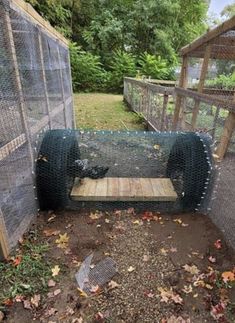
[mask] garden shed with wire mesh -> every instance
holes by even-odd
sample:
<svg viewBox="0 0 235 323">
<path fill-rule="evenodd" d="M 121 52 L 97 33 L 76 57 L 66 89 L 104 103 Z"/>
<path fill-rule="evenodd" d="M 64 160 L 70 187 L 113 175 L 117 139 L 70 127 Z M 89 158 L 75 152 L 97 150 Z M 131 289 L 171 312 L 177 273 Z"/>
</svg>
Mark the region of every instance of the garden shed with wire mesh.
<svg viewBox="0 0 235 323">
<path fill-rule="evenodd" d="M 34 169 L 37 156 L 36 148 L 39 138 L 39 134 L 49 129 L 73 128 L 72 90 L 68 41 L 45 21 L 30 5 L 21 0 L 2 0 L 0 4 L 0 41 L 1 45 L 0 52 L 0 243 L 0 254 L 5 256 L 9 255 L 9 250 L 15 245 L 37 213 L 37 205 L 35 189 Z"/>
<path fill-rule="evenodd" d="M 173 126 L 174 130 L 178 128 L 192 130 L 197 129 L 207 131 L 217 143 L 217 148 L 216 153 L 221 160 L 229 149 L 234 151 L 234 143 L 235 139 L 234 135 L 235 121 L 235 79 L 234 74 L 235 52 L 235 16 L 213 29 L 180 50 L 183 62 L 178 86 L 175 87 L 176 97 L 176 102 L 174 114 Z M 230 80 L 229 84 L 222 82 L 225 77 Z"/>
</svg>

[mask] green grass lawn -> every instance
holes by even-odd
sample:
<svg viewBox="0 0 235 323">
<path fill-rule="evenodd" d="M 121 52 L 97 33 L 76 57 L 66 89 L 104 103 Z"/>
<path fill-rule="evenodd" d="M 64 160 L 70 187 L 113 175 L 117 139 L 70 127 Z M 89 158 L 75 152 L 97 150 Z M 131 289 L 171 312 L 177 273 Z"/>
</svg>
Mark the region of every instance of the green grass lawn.
<svg viewBox="0 0 235 323">
<path fill-rule="evenodd" d="M 121 95 L 108 94 L 96 93 L 80 93 L 74 95 L 74 101 L 76 124 L 76 128 L 83 129 L 108 130 L 145 130 L 145 125 L 142 118 L 133 112 L 129 111 L 123 102 L 123 96 Z"/>
</svg>

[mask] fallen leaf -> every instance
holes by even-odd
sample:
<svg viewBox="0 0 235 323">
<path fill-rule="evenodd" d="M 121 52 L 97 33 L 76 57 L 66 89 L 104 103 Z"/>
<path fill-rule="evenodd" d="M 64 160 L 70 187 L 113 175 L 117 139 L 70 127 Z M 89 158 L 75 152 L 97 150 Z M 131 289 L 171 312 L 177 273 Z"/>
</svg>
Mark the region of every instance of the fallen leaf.
<svg viewBox="0 0 235 323">
<path fill-rule="evenodd" d="M 71 323 L 83 323 L 83 319 L 81 316 L 80 318 L 76 318 L 72 319 Z"/>
<path fill-rule="evenodd" d="M 75 312 L 71 307 L 67 306 L 66 309 L 66 316 L 69 315 L 73 315 Z"/>
<path fill-rule="evenodd" d="M 43 232 L 43 233 L 46 237 L 55 236 L 59 234 L 60 232 L 60 230 L 52 229 L 45 229 Z"/>
<path fill-rule="evenodd" d="M 222 275 L 221 274 L 224 283 L 231 282 L 235 281 L 235 276 L 234 272 L 230 271 L 226 271 L 228 272 L 223 272 Z"/>
<path fill-rule="evenodd" d="M 55 265 L 55 267 L 51 269 L 52 273 L 53 278 L 54 277 L 58 275 L 60 271 L 60 267 L 57 265 Z"/>
<path fill-rule="evenodd" d="M 32 309 L 31 304 L 32 303 L 28 300 L 24 300 L 23 302 L 23 306 L 26 310 L 27 309 L 31 310 Z"/>
<path fill-rule="evenodd" d="M 15 267 L 19 266 L 22 261 L 22 257 L 20 254 L 18 257 L 17 255 L 14 259 L 13 257 L 13 266 Z"/>
<path fill-rule="evenodd" d="M 53 292 L 54 296 L 60 295 L 59 294 L 61 293 L 61 289 L 57 289 Z"/>
<path fill-rule="evenodd" d="M 135 268 L 131 266 L 126 270 L 130 273 L 132 272 L 136 269 Z"/>
<path fill-rule="evenodd" d="M 97 213 L 92 213 L 88 216 L 93 220 L 96 220 L 101 218 L 101 214 Z"/>
<path fill-rule="evenodd" d="M 49 317 L 53 315 L 58 312 L 58 310 L 54 308 L 52 308 L 48 309 L 48 310 L 44 312 L 44 316 L 47 317 Z"/>
<path fill-rule="evenodd" d="M 3 312 L 1 310 L 0 312 L 0 322 L 2 322 L 5 316 Z"/>
<path fill-rule="evenodd" d="M 32 305 L 36 308 L 39 306 L 39 301 L 40 303 L 41 298 L 40 294 L 35 294 L 32 298 L 31 296 L 31 300 L 30 300 Z"/>
<path fill-rule="evenodd" d="M 161 248 L 160 251 L 164 256 L 167 256 L 168 252 L 169 251 L 163 248 Z"/>
<path fill-rule="evenodd" d="M 90 290 L 91 293 L 97 293 L 101 290 L 100 289 L 99 285 L 92 285 L 89 290 Z"/>
<path fill-rule="evenodd" d="M 156 144 L 153 146 L 155 150 L 159 150 L 160 149 L 160 145 L 158 144 Z"/>
<path fill-rule="evenodd" d="M 187 264 L 182 267 L 186 270 L 184 271 L 191 273 L 193 275 L 198 275 L 200 272 L 198 268 L 196 268 L 198 267 L 194 265 L 190 266 Z"/>
<path fill-rule="evenodd" d="M 184 227 L 188 227 L 189 225 L 190 224 L 182 223 L 181 226 Z"/>
<path fill-rule="evenodd" d="M 175 219 L 172 221 L 179 224 L 182 224 L 182 220 L 179 218 Z"/>
<path fill-rule="evenodd" d="M 112 289 L 116 288 L 120 286 L 118 283 L 112 280 L 108 283 L 108 287 L 111 289 Z"/>
<path fill-rule="evenodd" d="M 216 249 L 221 249 L 222 248 L 222 244 L 221 239 L 219 239 L 215 241 L 214 245 Z"/>
<path fill-rule="evenodd" d="M 187 294 L 192 293 L 193 289 L 192 290 L 192 285 L 187 286 L 186 284 L 182 290 L 185 294 Z"/>
<path fill-rule="evenodd" d="M 47 221 L 48 223 L 53 222 L 56 217 L 57 216 L 53 214 L 52 216 L 51 214 L 51 218 L 50 216 Z"/>
<path fill-rule="evenodd" d="M 108 223 L 106 224 L 110 223 L 110 220 L 109 219 L 105 219 L 105 223 Z"/>
<path fill-rule="evenodd" d="M 143 225 L 143 221 L 141 220 L 136 220 L 131 223 L 138 225 Z"/>
<path fill-rule="evenodd" d="M 63 233 L 65 234 L 59 234 L 59 239 L 58 239 L 55 241 L 59 248 L 66 249 L 67 247 L 67 243 L 68 245 L 69 238 L 67 234 L 68 233 Z"/>
<path fill-rule="evenodd" d="M 132 207 L 127 209 L 127 214 L 135 214 L 135 209 Z"/>
<path fill-rule="evenodd" d="M 211 310 L 210 313 L 213 318 L 217 321 L 222 321 L 220 320 L 224 318 L 224 313 L 226 306 L 223 302 L 219 302 L 217 305 L 213 306 L 211 306 Z"/>
<path fill-rule="evenodd" d="M 216 258 L 212 256 L 211 256 L 208 258 L 209 262 L 214 263 L 216 263 Z"/>
<path fill-rule="evenodd" d="M 189 323 L 191 322 L 190 318 L 185 319 L 182 317 L 181 316 L 177 317 L 173 315 L 170 318 L 164 319 L 165 320 L 160 323 Z"/>
<path fill-rule="evenodd" d="M 151 292 L 145 292 L 144 295 L 149 298 L 153 298 L 155 295 Z"/>
<path fill-rule="evenodd" d="M 170 247 L 170 252 L 174 253 L 178 251 L 177 248 L 173 247 L 171 249 Z"/>
<path fill-rule="evenodd" d="M 207 289 L 212 290 L 213 288 L 213 286 L 207 283 L 206 282 L 205 286 Z"/>
<path fill-rule="evenodd" d="M 152 212 L 147 211 L 145 212 L 144 213 L 142 217 L 142 220 L 147 221 L 153 221 L 154 220 L 154 216 Z"/>
<path fill-rule="evenodd" d="M 87 298 L 88 296 L 82 289 L 78 288 L 77 289 L 81 297 L 83 297 Z"/>
<path fill-rule="evenodd" d="M 95 320 L 98 322 L 103 322 L 104 318 L 104 315 L 100 312 L 99 312 L 95 314 Z"/>
<path fill-rule="evenodd" d="M 7 300 L 6 298 L 3 302 L 4 305 L 8 306 L 12 306 L 13 304 L 13 300 L 9 298 Z"/>
<path fill-rule="evenodd" d="M 22 295 L 16 295 L 14 299 L 15 302 L 22 302 L 24 300 L 24 296 Z"/>
<path fill-rule="evenodd" d="M 72 227 L 73 224 L 69 223 L 65 228 L 67 229 L 71 227 Z"/>
<path fill-rule="evenodd" d="M 122 213 L 122 211 L 120 210 L 115 210 L 114 213 L 114 215 L 120 216 Z"/>
<path fill-rule="evenodd" d="M 167 303 L 170 301 L 172 301 L 177 304 L 181 304 L 183 303 L 183 299 L 177 294 L 172 291 L 172 289 L 165 289 L 161 287 L 158 288 L 159 293 L 160 291 L 161 301 Z"/>
</svg>

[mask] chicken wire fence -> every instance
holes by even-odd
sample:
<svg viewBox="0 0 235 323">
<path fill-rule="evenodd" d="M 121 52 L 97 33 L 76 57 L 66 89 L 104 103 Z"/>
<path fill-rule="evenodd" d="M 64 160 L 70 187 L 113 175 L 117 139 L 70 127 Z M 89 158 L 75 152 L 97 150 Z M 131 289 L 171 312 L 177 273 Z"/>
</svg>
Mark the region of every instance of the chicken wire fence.
<svg viewBox="0 0 235 323">
<path fill-rule="evenodd" d="M 53 35 L 50 31 L 43 27 L 40 23 L 12 1 L 2 0 L 0 4 L 0 124 L 0 205 L 1 233 L 9 243 L 9 248 L 15 245 L 19 238 L 26 229 L 33 217 L 37 212 L 34 172 L 35 160 L 37 156 L 36 148 L 39 134 L 47 129 L 60 128 L 71 128 L 73 124 L 72 97 L 69 52 L 67 44 Z"/>
</svg>

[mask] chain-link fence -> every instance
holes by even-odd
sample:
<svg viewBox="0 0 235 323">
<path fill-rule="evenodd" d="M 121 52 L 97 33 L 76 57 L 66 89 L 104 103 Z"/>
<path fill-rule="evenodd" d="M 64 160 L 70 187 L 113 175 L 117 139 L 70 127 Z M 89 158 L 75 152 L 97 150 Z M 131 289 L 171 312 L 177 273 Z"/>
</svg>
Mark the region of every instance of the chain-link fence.
<svg viewBox="0 0 235 323">
<path fill-rule="evenodd" d="M 0 128 L 0 235 L 2 249 L 1 253 L 6 254 L 10 248 L 16 244 L 19 238 L 28 226 L 30 222 L 37 212 L 36 196 L 34 178 L 35 159 L 37 158 L 36 148 L 39 134 L 48 129 L 57 128 L 73 128 L 72 94 L 68 42 L 50 26 L 33 10 L 31 6 L 23 2 L 7 1 L 0 1 Z"/>
</svg>

